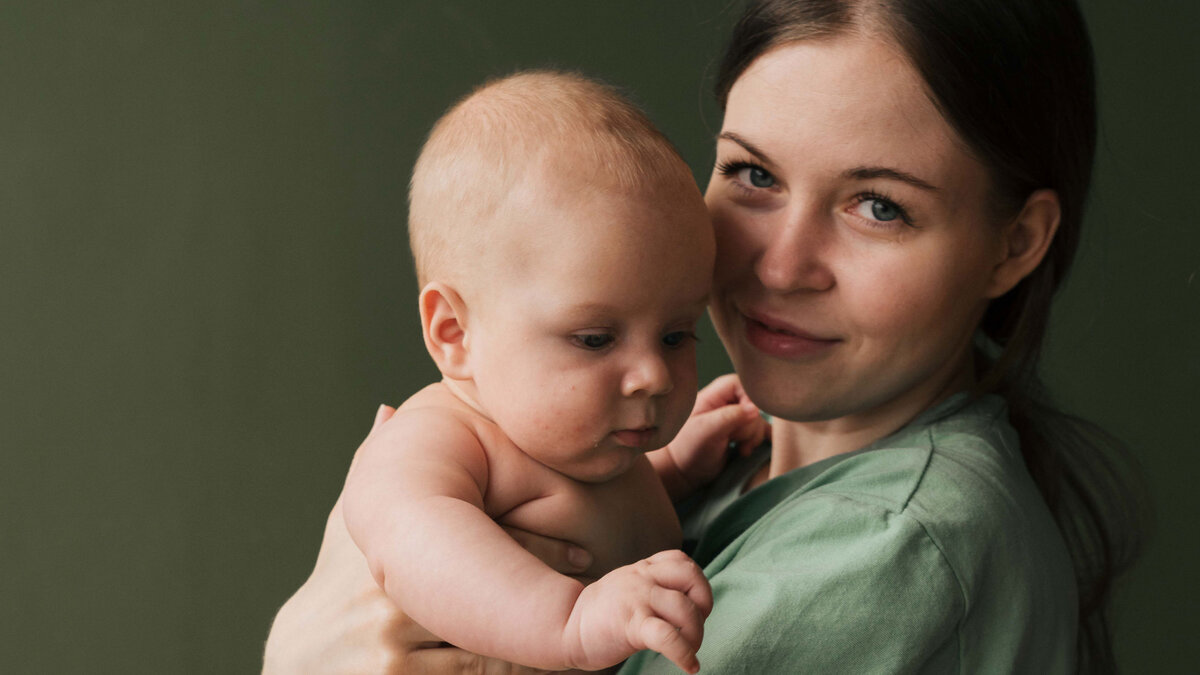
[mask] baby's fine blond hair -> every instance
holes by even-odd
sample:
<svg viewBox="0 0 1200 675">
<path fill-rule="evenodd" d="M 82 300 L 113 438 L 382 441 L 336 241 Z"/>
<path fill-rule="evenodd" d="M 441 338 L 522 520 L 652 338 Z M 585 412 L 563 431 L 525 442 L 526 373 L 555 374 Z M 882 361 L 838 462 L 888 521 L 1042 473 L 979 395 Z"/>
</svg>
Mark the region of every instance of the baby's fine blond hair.
<svg viewBox="0 0 1200 675">
<path fill-rule="evenodd" d="M 542 70 L 522 72 L 484 84 L 449 109 L 435 124 L 417 160 L 410 185 L 408 231 L 420 286 L 435 280 L 456 284 L 492 247 L 489 241 L 499 222 L 514 217 L 505 210 L 509 195 L 524 181 L 546 181 L 546 192 L 568 185 L 620 191 L 636 198 L 669 189 L 699 196 L 692 174 L 669 141 L 657 130 L 644 113 L 613 87 L 575 73 Z"/>
</svg>

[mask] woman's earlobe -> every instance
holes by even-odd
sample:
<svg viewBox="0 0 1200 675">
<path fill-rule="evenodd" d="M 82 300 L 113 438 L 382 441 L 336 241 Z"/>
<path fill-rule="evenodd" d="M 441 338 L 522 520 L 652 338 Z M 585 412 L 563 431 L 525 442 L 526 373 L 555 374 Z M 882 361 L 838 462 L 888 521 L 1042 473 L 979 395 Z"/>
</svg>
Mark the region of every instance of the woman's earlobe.
<svg viewBox="0 0 1200 675">
<path fill-rule="evenodd" d="M 1056 233 L 1061 219 L 1061 207 L 1056 191 L 1048 189 L 1040 189 L 1031 194 L 1015 219 L 1006 226 L 1003 237 L 1003 257 L 994 268 L 987 294 L 991 299 L 1005 294 L 1038 267 L 1045 256 Z"/>
<path fill-rule="evenodd" d="M 466 306 L 460 295 L 452 288 L 440 282 L 432 282 L 423 288 L 419 297 L 419 307 L 424 341 L 428 352 L 443 375 L 452 379 L 464 380 L 472 377 L 468 363 L 469 341 L 466 319 Z"/>
</svg>

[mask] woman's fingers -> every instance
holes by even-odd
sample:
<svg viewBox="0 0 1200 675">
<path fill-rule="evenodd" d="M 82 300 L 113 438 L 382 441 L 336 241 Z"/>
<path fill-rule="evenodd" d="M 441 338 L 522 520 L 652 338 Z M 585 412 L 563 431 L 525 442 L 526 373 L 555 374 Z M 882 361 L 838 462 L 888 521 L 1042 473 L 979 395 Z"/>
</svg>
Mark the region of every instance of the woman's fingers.
<svg viewBox="0 0 1200 675">
<path fill-rule="evenodd" d="M 492 660 L 448 645 L 440 647 L 416 650 L 410 653 L 406 659 L 402 670 L 395 671 L 404 675 L 445 675 L 451 673 L 478 673 L 482 675 L 510 675 L 510 664 Z"/>
<path fill-rule="evenodd" d="M 469 673 L 483 675 L 551 675 L 549 671 L 513 664 L 467 652 L 452 646 L 445 646 L 421 650 L 410 653 L 402 669 L 394 672 L 404 675 L 445 675 L 463 673 Z"/>
<path fill-rule="evenodd" d="M 358 452 L 371 438 L 380 428 L 383 424 L 395 414 L 396 409 L 385 404 L 381 404 L 375 414 L 370 432 L 359 446 L 352 458 L 350 467 L 348 473 L 353 472 L 356 466 L 358 457 Z"/>
<path fill-rule="evenodd" d="M 392 416 L 396 411 L 396 409 L 383 403 L 377 411 L 374 420 L 372 427 L 372 432 L 378 428 Z"/>
<path fill-rule="evenodd" d="M 505 531 L 524 548 L 537 557 L 554 570 L 567 575 L 578 575 L 587 571 L 593 563 L 593 557 L 589 552 L 578 546 L 563 540 L 551 538 L 514 528 L 505 526 Z"/>
<path fill-rule="evenodd" d="M 377 586 L 370 574 L 365 561 L 345 530 L 339 501 L 329 516 L 321 548 L 312 575 L 279 611 L 269 636 L 264 656 L 264 675 L 286 675 L 297 672 L 348 675 L 352 673 L 403 673 L 395 667 L 402 661 L 408 644 L 425 642 L 434 638 L 400 612 Z"/>
</svg>

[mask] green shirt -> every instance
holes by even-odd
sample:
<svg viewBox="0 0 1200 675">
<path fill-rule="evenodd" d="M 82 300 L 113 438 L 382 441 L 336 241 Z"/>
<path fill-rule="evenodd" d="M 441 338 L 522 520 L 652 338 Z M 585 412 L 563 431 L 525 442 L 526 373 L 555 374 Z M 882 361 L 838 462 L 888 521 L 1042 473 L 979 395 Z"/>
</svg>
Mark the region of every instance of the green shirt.
<svg viewBox="0 0 1200 675">
<path fill-rule="evenodd" d="M 1073 573 L 1067 550 L 1050 513 L 1026 469 L 1003 400 L 993 396 L 971 399 L 960 393 L 928 411 L 896 433 L 868 447 L 791 471 L 740 495 L 747 478 L 770 457 L 767 447 L 732 465 L 684 515 L 685 536 L 699 532 L 693 554 L 712 584 L 715 602 L 699 653 L 702 673 L 764 675 L 785 673 L 1065 673 L 1073 671 L 1077 608 Z M 641 651 L 627 662 L 620 675 L 681 672 L 659 654 Z"/>
</svg>

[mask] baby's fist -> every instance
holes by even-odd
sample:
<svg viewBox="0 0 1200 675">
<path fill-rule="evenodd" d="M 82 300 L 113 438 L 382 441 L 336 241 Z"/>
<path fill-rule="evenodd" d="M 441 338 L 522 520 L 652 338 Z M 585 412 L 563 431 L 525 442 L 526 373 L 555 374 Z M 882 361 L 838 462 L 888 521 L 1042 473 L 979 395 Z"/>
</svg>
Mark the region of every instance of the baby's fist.
<svg viewBox="0 0 1200 675">
<path fill-rule="evenodd" d="M 616 569 L 585 589 L 578 598 L 568 626 L 568 634 L 575 637 L 578 646 L 576 667 L 587 669 L 603 668 L 618 663 L 640 649 L 650 649 L 660 652 L 686 672 L 694 673 L 700 668 L 696 655 L 703 636 L 703 622 L 712 609 L 712 590 L 700 569 L 684 552 L 674 550 L 662 552 L 636 563 Z"/>
</svg>

